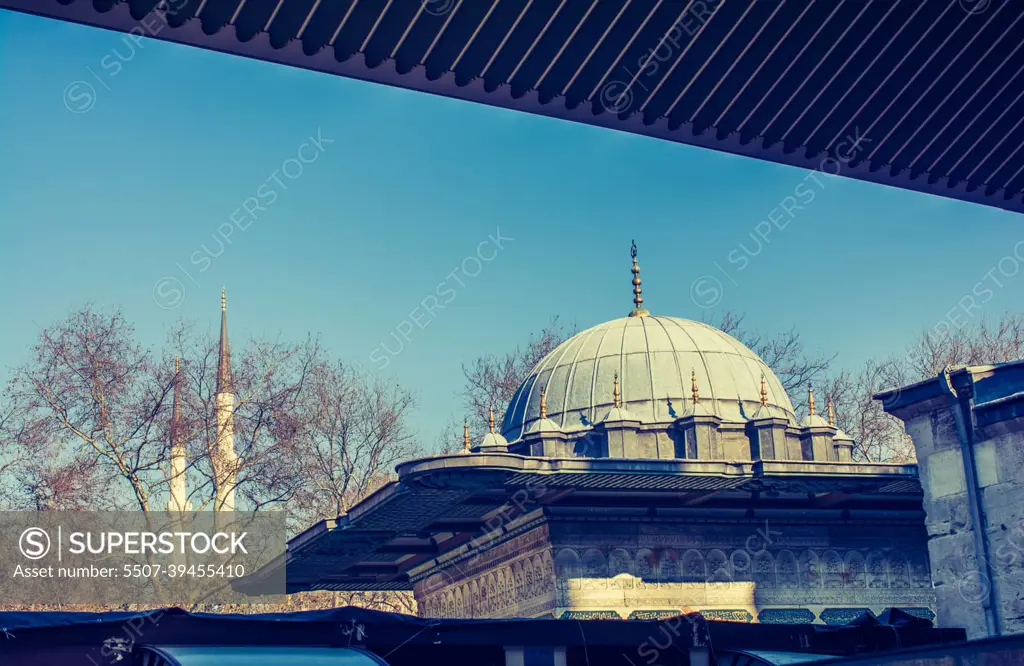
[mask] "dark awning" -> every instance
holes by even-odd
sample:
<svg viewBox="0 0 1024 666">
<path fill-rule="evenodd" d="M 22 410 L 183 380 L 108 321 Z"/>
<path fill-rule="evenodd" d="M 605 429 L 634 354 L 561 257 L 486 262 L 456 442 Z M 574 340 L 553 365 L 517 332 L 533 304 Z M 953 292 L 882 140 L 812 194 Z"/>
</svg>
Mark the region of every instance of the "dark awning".
<svg viewBox="0 0 1024 666">
<path fill-rule="evenodd" d="M 142 650 L 143 666 L 280 666 L 284 664 L 302 664 L 306 666 L 387 666 L 386 662 L 375 655 L 359 650 L 344 648 L 328 648 L 297 646 L 293 647 L 263 646 L 259 647 L 239 646 L 171 646 L 167 647 L 147 647 Z"/>
<path fill-rule="evenodd" d="M 971 0 L 830 2 L 727 0 L 101 0 L 0 0 L 1 7 L 139 34 L 264 60 L 626 131 L 1017 211 L 1024 212 L 1024 15 L 1014 0 Z"/>
</svg>

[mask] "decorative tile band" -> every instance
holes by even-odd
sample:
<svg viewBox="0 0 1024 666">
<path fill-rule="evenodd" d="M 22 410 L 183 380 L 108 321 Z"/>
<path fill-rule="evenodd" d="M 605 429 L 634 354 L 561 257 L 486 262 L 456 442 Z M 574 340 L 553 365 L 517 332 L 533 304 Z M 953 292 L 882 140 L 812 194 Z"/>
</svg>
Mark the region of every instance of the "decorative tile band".
<svg viewBox="0 0 1024 666">
<path fill-rule="evenodd" d="M 771 624 L 802 624 L 814 622 L 815 616 L 813 612 L 808 609 L 802 608 L 787 608 L 777 609 L 765 609 L 760 611 L 758 615 L 758 621 L 762 623 Z"/>
<path fill-rule="evenodd" d="M 582 620 L 605 619 L 623 619 L 616 611 L 567 611 L 563 612 L 559 619 L 573 619 Z"/>
<path fill-rule="evenodd" d="M 706 609 L 699 612 L 705 619 L 715 621 L 752 622 L 754 618 L 749 611 L 742 609 L 731 609 L 727 610 L 713 609 Z"/>
<path fill-rule="evenodd" d="M 683 614 L 683 611 L 676 609 L 671 610 L 635 610 L 630 613 L 627 619 L 634 620 L 658 620 L 676 617 Z"/>
<path fill-rule="evenodd" d="M 896 609 L 911 615 L 932 621 L 935 619 L 935 614 L 932 609 L 924 607 L 915 607 L 911 608 L 900 608 Z"/>
<path fill-rule="evenodd" d="M 866 613 L 874 615 L 869 608 L 861 607 L 851 607 L 849 608 L 829 608 L 825 609 L 819 614 L 819 618 L 827 625 L 844 625 L 861 616 Z"/>
</svg>

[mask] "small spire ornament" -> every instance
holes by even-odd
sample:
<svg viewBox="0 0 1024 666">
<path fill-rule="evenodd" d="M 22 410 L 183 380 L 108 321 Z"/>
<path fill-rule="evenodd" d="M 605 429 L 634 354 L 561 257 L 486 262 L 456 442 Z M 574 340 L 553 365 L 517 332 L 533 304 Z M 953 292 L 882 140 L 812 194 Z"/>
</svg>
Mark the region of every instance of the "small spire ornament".
<svg viewBox="0 0 1024 666">
<path fill-rule="evenodd" d="M 488 425 L 490 434 L 495 432 L 495 419 L 494 412 L 493 408 L 490 408 L 489 411 Z"/>
<path fill-rule="evenodd" d="M 469 430 L 468 422 L 464 422 L 464 453 L 470 453 L 471 446 L 471 442 Z"/>
<path fill-rule="evenodd" d="M 834 408 L 831 396 L 828 396 L 827 401 L 828 426 L 835 426 L 835 415 Z"/>
<path fill-rule="evenodd" d="M 762 373 L 760 381 L 760 401 L 761 405 L 766 407 L 768 403 L 767 400 L 767 392 L 765 375 Z"/>
<path fill-rule="evenodd" d="M 631 246 L 632 268 L 633 279 L 632 280 L 634 297 L 633 301 L 635 306 L 629 315 L 631 317 L 637 317 L 648 316 L 649 312 L 642 305 L 644 300 L 642 296 L 641 280 L 639 276 L 640 271 L 637 259 L 637 247 L 634 239 Z"/>
<path fill-rule="evenodd" d="M 618 373 L 617 370 L 614 374 L 613 393 L 613 406 L 617 408 L 621 408 L 621 392 Z"/>
<path fill-rule="evenodd" d="M 808 397 L 809 415 L 814 417 L 815 413 L 815 400 L 813 390 L 813 386 L 810 382 L 808 385 Z"/>
<path fill-rule="evenodd" d="M 699 393 L 696 379 L 695 370 L 691 369 L 691 392 L 694 405 L 696 405 L 699 399 Z"/>
<path fill-rule="evenodd" d="M 540 398 L 540 419 L 547 419 L 547 408 L 546 393 L 544 389 L 541 389 Z"/>
</svg>

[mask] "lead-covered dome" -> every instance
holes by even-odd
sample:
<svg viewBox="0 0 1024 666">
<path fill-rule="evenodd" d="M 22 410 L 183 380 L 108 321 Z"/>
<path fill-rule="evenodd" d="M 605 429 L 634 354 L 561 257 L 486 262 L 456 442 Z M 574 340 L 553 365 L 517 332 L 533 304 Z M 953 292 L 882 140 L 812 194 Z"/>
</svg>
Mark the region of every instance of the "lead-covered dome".
<svg viewBox="0 0 1024 666">
<path fill-rule="evenodd" d="M 691 372 L 695 374 L 701 406 L 724 421 L 747 421 L 761 405 L 761 376 L 765 377 L 768 413 L 797 424 L 792 405 L 776 375 L 754 352 L 727 334 L 707 324 L 681 318 L 660 316 L 630 316 L 600 324 L 566 340 L 539 362 L 517 390 L 508 407 L 501 431 L 510 442 L 521 437 L 525 429 L 540 418 L 541 388 L 546 390 L 547 416 L 565 432 L 591 427 L 613 407 L 614 374 L 620 377 L 623 408 L 640 423 L 669 423 L 687 414 L 692 407 Z"/>
</svg>

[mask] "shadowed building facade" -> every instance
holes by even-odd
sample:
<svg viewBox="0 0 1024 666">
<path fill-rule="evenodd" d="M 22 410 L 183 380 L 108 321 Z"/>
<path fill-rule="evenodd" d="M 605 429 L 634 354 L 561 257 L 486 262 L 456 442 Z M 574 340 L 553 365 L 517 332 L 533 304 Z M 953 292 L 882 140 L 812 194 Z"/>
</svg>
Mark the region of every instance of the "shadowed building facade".
<svg viewBox="0 0 1024 666">
<path fill-rule="evenodd" d="M 778 623 L 809 622 L 842 623 L 864 612 L 896 607 L 930 618 L 935 613 L 917 466 L 852 462 L 853 441 L 834 426 L 829 404 L 821 415 L 808 388 L 808 416 L 799 422 L 785 388 L 764 361 L 736 339 L 704 323 L 650 314 L 644 307 L 635 248 L 633 252 L 634 307 L 628 316 L 595 326 L 566 340 L 539 362 L 515 393 L 498 428 L 492 412 L 490 431 L 460 454 L 411 461 L 398 466 L 398 478 L 337 519 L 316 525 L 291 541 L 287 566 L 289 589 L 413 589 L 421 615 L 436 617 L 655 617 L 697 609 L 710 618 Z"/>
</svg>

